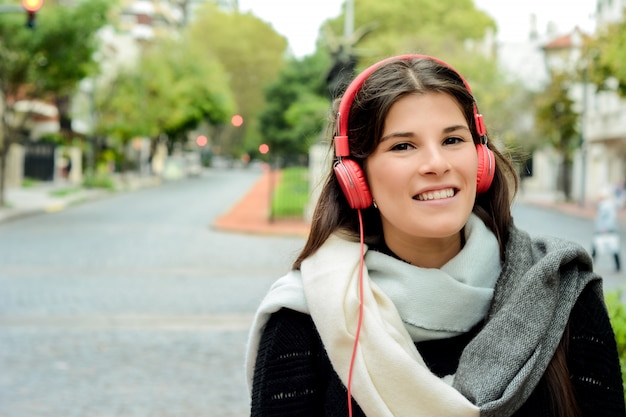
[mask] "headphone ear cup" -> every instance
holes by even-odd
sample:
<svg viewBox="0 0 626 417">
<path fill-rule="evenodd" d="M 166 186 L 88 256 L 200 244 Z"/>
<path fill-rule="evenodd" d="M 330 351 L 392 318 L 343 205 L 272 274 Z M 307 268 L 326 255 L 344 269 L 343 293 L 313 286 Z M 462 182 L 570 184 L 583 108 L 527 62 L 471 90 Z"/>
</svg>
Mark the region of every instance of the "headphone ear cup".
<svg viewBox="0 0 626 417">
<path fill-rule="evenodd" d="M 478 194 L 486 192 L 490 187 L 495 174 L 495 157 L 492 151 L 484 144 L 477 144 L 476 149 L 478 157 L 477 184 L 477 189 L 476 191 Z"/>
<path fill-rule="evenodd" d="M 340 186 L 351 208 L 356 209 L 364 209 L 370 206 L 373 200 L 363 171 L 359 165 L 354 161 L 350 159 L 340 159 L 334 163 L 334 171 Z"/>
</svg>

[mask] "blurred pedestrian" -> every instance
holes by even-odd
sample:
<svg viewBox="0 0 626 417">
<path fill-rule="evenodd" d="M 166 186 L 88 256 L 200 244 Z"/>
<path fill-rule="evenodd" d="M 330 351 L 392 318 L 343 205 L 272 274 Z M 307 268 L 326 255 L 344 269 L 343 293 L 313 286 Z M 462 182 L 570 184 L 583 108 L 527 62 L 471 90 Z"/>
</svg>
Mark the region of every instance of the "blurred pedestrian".
<svg viewBox="0 0 626 417">
<path fill-rule="evenodd" d="M 613 330 L 604 304 L 601 277 L 592 271 L 592 260 L 583 246 L 556 238 L 534 238 L 514 225 L 510 208 L 518 183 L 513 165 L 490 141 L 469 85 L 458 72 L 439 59 L 419 54 L 388 58 L 366 69 L 352 81 L 335 109 L 336 120 L 331 125 L 333 161 L 317 203 L 307 241 L 289 273 L 275 282 L 259 307 L 250 334 L 247 360 L 252 416 L 316 416 L 425 417 L 626 416 L 619 359 Z"/>
<path fill-rule="evenodd" d="M 598 255 L 609 254 L 613 257 L 615 265 L 615 272 L 621 271 L 621 259 L 620 252 L 621 246 L 618 219 L 618 212 L 620 204 L 614 191 L 608 187 L 601 190 L 601 198 L 597 206 L 591 252 L 594 263 Z"/>
</svg>

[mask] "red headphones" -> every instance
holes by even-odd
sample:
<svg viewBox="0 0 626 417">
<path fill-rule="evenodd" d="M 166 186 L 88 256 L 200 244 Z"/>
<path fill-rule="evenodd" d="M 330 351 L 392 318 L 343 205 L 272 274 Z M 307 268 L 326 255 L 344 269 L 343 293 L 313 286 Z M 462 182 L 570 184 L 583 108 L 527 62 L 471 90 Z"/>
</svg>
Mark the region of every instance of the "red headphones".
<svg viewBox="0 0 626 417">
<path fill-rule="evenodd" d="M 417 58 L 429 59 L 447 67 L 456 72 L 464 84 L 469 93 L 473 95 L 470 86 L 462 76 L 453 67 L 441 60 L 427 55 L 409 54 L 387 58 L 369 67 L 357 76 L 347 88 L 340 103 L 338 114 L 338 133 L 334 139 L 336 160 L 334 164 L 334 171 L 343 192 L 351 208 L 356 209 L 363 209 L 369 207 L 373 200 L 363 171 L 357 162 L 349 158 L 350 154 L 348 136 L 348 119 L 350 110 L 356 95 L 371 73 L 383 64 L 397 60 L 407 60 Z M 487 142 L 486 130 L 482 115 L 478 113 L 476 103 L 474 103 L 474 116 L 477 130 L 482 142 L 476 145 L 476 149 L 478 156 L 477 193 L 483 193 L 487 191 L 492 183 L 495 172 L 495 158 L 493 152 L 486 146 Z"/>
</svg>

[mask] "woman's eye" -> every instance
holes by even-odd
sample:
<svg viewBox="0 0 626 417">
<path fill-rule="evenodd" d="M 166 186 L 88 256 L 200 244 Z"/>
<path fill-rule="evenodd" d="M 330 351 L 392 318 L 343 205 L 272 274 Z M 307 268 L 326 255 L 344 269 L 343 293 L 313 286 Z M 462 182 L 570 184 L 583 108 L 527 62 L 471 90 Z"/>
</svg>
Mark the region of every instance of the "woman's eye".
<svg viewBox="0 0 626 417">
<path fill-rule="evenodd" d="M 407 150 L 413 148 L 411 147 L 413 146 L 408 143 L 401 143 L 394 145 L 391 149 L 391 150 L 396 151 L 402 151 Z"/>
<path fill-rule="evenodd" d="M 444 144 L 454 144 L 458 143 L 466 141 L 465 140 L 465 139 L 461 137 L 449 137 L 444 140 Z"/>
</svg>

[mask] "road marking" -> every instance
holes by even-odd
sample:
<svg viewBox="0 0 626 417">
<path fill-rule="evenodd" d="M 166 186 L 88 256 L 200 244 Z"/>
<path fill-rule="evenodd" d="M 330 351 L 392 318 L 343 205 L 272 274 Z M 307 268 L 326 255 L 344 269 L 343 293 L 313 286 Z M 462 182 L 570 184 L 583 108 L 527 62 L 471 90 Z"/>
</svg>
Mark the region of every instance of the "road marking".
<svg viewBox="0 0 626 417">
<path fill-rule="evenodd" d="M 65 209 L 66 207 L 66 205 L 62 203 L 58 203 L 56 204 L 51 204 L 47 205 L 44 209 L 45 212 L 50 213 L 61 211 Z"/>
</svg>

